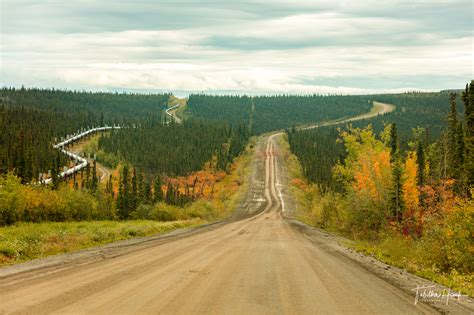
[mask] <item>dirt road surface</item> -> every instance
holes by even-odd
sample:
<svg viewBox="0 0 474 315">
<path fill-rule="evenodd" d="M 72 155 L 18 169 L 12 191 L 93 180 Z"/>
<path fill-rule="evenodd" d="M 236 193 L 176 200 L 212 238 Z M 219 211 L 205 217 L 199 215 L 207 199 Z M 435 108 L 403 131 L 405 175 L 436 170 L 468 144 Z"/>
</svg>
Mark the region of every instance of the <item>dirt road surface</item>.
<svg viewBox="0 0 474 315">
<path fill-rule="evenodd" d="M 100 163 L 96 161 L 96 166 L 98 173 L 101 176 L 99 177 L 101 182 L 108 180 L 112 172 L 112 170 L 111 170 Z M 90 141 L 86 139 L 87 140 L 81 140 L 74 144 L 70 149 L 70 151 L 76 154 L 79 154 L 83 152 L 84 146 Z M 92 166 L 93 160 L 89 159 L 90 166 L 91 164 Z"/>
<path fill-rule="evenodd" d="M 334 125 L 342 123 L 348 123 L 354 121 L 362 120 L 377 116 L 386 114 L 391 112 L 395 110 L 395 106 L 394 105 L 373 101 L 373 107 L 371 111 L 360 115 L 348 118 L 344 118 L 336 120 L 307 125 L 309 126 L 303 126 L 298 129 L 305 130 L 312 129 L 325 126 Z"/>
<path fill-rule="evenodd" d="M 157 239 L 113 249 L 103 249 L 93 255 L 80 255 L 74 259 L 65 255 L 53 258 L 54 263 L 24 269 L 21 265 L 0 269 L 0 313 L 125 314 L 346 314 L 402 314 L 437 313 L 436 309 L 421 303 L 414 305 L 413 296 L 384 280 L 354 260 L 342 254 L 322 236 L 304 234 L 284 217 L 293 203 L 286 189 L 285 167 L 277 146 L 276 134 L 262 139 L 256 147 L 252 187 L 239 213 L 246 216 L 204 228 L 188 235 Z"/>
</svg>

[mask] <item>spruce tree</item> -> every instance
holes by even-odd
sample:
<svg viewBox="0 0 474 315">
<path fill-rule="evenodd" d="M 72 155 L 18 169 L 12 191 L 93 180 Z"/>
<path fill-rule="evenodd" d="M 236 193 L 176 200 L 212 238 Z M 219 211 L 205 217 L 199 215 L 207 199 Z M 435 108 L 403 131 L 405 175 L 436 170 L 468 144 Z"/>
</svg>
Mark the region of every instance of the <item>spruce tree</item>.
<svg viewBox="0 0 474 315">
<path fill-rule="evenodd" d="M 153 200 L 155 203 L 162 202 L 164 199 L 164 194 L 162 188 L 162 182 L 160 177 L 159 175 L 155 177 L 154 184 L 154 191 Z"/>
<path fill-rule="evenodd" d="M 466 183 L 468 188 L 472 188 L 474 185 L 474 79 L 469 85 L 467 84 L 464 92 L 462 98 L 464 105 L 465 139 L 465 168 Z"/>
<path fill-rule="evenodd" d="M 91 188 L 92 191 L 96 191 L 98 187 L 98 180 L 97 171 L 96 160 L 94 160 L 93 163 L 92 177 Z"/>
<path fill-rule="evenodd" d="M 140 200 L 139 199 L 138 182 L 138 178 L 135 167 L 132 172 L 132 184 L 130 196 L 130 211 L 135 211 L 138 206 Z"/>
<path fill-rule="evenodd" d="M 91 163 L 87 162 L 85 174 L 85 184 L 87 189 L 90 189 L 91 185 L 90 176 L 91 171 L 90 168 L 90 164 Z"/>
<path fill-rule="evenodd" d="M 125 208 L 124 196 L 123 181 L 122 176 L 120 176 L 119 180 L 119 184 L 117 197 L 116 202 L 116 209 L 118 210 L 118 214 L 120 219 L 124 219 L 126 215 L 124 214 L 126 213 Z"/>
<path fill-rule="evenodd" d="M 448 138 L 448 158 L 447 173 L 448 177 L 458 180 L 460 174 L 460 170 L 462 166 L 459 157 L 459 128 L 458 115 L 456 105 L 456 93 L 450 93 L 450 110 L 447 118 L 448 124 L 447 136 Z"/>
<path fill-rule="evenodd" d="M 393 123 L 390 132 L 390 145 L 391 153 L 392 175 L 392 180 L 391 201 L 390 205 L 392 214 L 397 221 L 401 223 L 404 208 L 403 193 L 402 179 L 403 171 L 401 159 L 398 144 L 398 137 L 396 125 L 397 124 Z"/>
<path fill-rule="evenodd" d="M 144 187 L 143 198 L 143 202 L 147 204 L 150 204 L 152 201 L 152 195 L 151 184 L 149 179 L 148 178 L 145 182 Z"/>
<path fill-rule="evenodd" d="M 138 170 L 137 175 L 137 186 L 138 184 L 137 192 L 137 196 L 139 203 L 144 201 L 145 197 L 145 183 L 142 171 Z"/>
<path fill-rule="evenodd" d="M 418 142 L 416 154 L 417 166 L 417 184 L 420 188 L 424 185 L 425 177 L 425 155 L 422 140 L 418 141 Z"/>
<path fill-rule="evenodd" d="M 172 182 L 168 182 L 168 184 L 165 199 L 165 203 L 168 204 L 173 204 L 174 202 L 174 194 L 173 187 L 171 183 Z"/>
<path fill-rule="evenodd" d="M 51 172 L 52 185 L 52 189 L 54 190 L 58 189 L 59 185 L 59 176 L 57 168 L 56 160 L 53 161 L 53 166 Z"/>
<path fill-rule="evenodd" d="M 458 123 L 458 125 L 455 140 L 456 140 L 455 151 L 453 155 L 458 167 L 457 166 L 456 177 L 457 181 L 455 185 L 455 190 L 460 193 L 465 191 L 466 174 L 465 173 L 465 157 L 464 159 L 465 147 L 464 140 L 465 138 L 462 123 Z"/>
<path fill-rule="evenodd" d="M 398 152 L 398 141 L 397 128 L 396 123 L 392 123 L 390 130 L 390 139 L 389 143 L 390 147 L 390 153 L 391 163 L 395 163 L 394 162 L 396 159 Z"/>
<path fill-rule="evenodd" d="M 122 188 L 122 216 L 121 214 L 122 219 L 124 219 L 128 218 L 131 208 L 130 186 L 129 177 L 129 170 L 127 166 L 124 166 L 122 172 L 122 178 L 121 182 Z"/>
<path fill-rule="evenodd" d="M 76 172 L 74 172 L 73 175 L 73 186 L 77 191 L 78 187 L 78 184 L 76 180 Z"/>
</svg>

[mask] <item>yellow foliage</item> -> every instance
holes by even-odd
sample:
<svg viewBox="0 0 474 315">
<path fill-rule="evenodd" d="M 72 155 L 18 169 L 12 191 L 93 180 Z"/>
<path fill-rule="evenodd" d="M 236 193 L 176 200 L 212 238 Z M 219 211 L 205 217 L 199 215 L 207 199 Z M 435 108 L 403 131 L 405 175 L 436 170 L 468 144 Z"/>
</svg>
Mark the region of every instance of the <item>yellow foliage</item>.
<svg viewBox="0 0 474 315">
<path fill-rule="evenodd" d="M 417 186 L 417 169 L 416 156 L 415 152 L 409 152 L 409 153 L 405 162 L 405 176 L 403 186 L 403 197 L 406 205 L 406 209 L 407 213 L 413 215 L 417 210 L 419 203 L 419 190 Z"/>
<path fill-rule="evenodd" d="M 360 195 L 371 198 L 372 202 L 379 202 L 386 198 L 388 190 L 390 186 L 390 174 L 391 170 L 390 159 L 390 154 L 388 150 L 377 150 L 373 148 L 367 147 L 358 154 L 357 160 L 351 165 L 354 169 L 354 180 L 352 183 L 352 187 L 355 192 Z"/>
</svg>

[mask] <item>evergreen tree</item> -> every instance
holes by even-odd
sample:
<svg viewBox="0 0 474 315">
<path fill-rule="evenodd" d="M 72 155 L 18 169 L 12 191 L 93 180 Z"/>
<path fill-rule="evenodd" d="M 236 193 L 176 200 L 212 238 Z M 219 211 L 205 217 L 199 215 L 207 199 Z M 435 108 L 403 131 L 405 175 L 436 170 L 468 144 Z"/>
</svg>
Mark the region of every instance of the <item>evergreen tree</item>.
<svg viewBox="0 0 474 315">
<path fill-rule="evenodd" d="M 151 184 L 149 179 L 146 179 L 144 186 L 143 201 L 146 204 L 150 204 L 152 201 L 152 195 Z"/>
<path fill-rule="evenodd" d="M 144 201 L 145 197 L 145 182 L 143 177 L 143 173 L 139 170 L 137 173 L 137 186 L 138 184 L 137 193 L 139 203 Z"/>
<path fill-rule="evenodd" d="M 174 204 L 175 197 L 174 194 L 173 185 L 172 187 L 171 180 L 168 184 L 165 199 L 165 203 L 168 204 Z"/>
<path fill-rule="evenodd" d="M 132 172 L 132 184 L 130 196 L 130 209 L 128 210 L 132 211 L 136 210 L 140 201 L 139 197 L 138 184 L 138 178 L 135 167 Z"/>
<path fill-rule="evenodd" d="M 418 141 L 417 149 L 416 153 L 417 167 L 417 183 L 420 188 L 424 185 L 425 177 L 425 155 L 422 141 Z"/>
<path fill-rule="evenodd" d="M 462 123 L 458 123 L 455 141 L 456 139 L 455 151 L 453 155 L 454 159 L 458 165 L 457 170 L 455 173 L 457 181 L 455 185 L 455 189 L 457 192 L 461 192 L 465 191 L 466 177 L 465 170 L 465 160 L 464 156 L 465 152 L 465 147 L 464 140 L 465 138 Z"/>
<path fill-rule="evenodd" d="M 462 99 L 464 104 L 465 140 L 465 169 L 466 183 L 468 188 L 474 186 L 474 79 L 469 85 L 467 84 L 464 92 L 462 95 Z"/>
<path fill-rule="evenodd" d="M 125 206 L 124 197 L 123 180 L 122 175 L 120 175 L 119 182 L 118 192 L 116 202 L 116 208 L 118 211 L 119 219 L 120 217 L 122 219 L 126 217 L 126 213 Z"/>
<path fill-rule="evenodd" d="M 448 177 L 458 180 L 460 174 L 460 170 L 462 166 L 459 154 L 459 128 L 458 115 L 456 105 L 456 93 L 450 93 L 450 110 L 447 118 L 448 124 L 447 136 L 448 138 L 448 158 L 447 173 Z"/>
<path fill-rule="evenodd" d="M 92 191 L 97 191 L 98 187 L 98 181 L 97 171 L 96 160 L 94 160 L 93 163 L 92 177 L 91 188 Z"/>
<path fill-rule="evenodd" d="M 91 187 L 90 175 L 91 176 L 90 164 L 91 163 L 87 162 L 85 174 L 85 184 L 87 189 L 90 189 Z"/>
<path fill-rule="evenodd" d="M 391 127 L 390 134 L 391 163 L 392 165 L 392 180 L 391 201 L 391 210 L 392 214 L 398 222 L 401 222 L 404 208 L 403 195 L 403 188 L 402 179 L 403 171 L 401 159 L 399 150 L 398 141 L 397 128 L 394 122 Z"/>
<path fill-rule="evenodd" d="M 52 187 L 53 190 L 58 189 L 59 185 L 59 176 L 56 165 L 57 165 L 55 160 L 53 163 L 53 167 L 51 171 Z"/>
<path fill-rule="evenodd" d="M 396 123 L 392 123 L 390 130 L 390 139 L 389 143 L 390 147 L 390 151 L 391 163 L 394 163 L 397 157 L 398 153 L 398 141 L 397 128 Z"/>
<path fill-rule="evenodd" d="M 112 197 L 110 198 L 114 198 L 113 182 L 113 178 L 112 175 L 110 175 L 108 181 L 106 185 L 106 192 Z"/>
<path fill-rule="evenodd" d="M 162 188 L 162 182 L 160 177 L 159 175 L 155 177 L 154 184 L 154 193 L 153 200 L 155 203 L 162 202 L 164 199 L 164 194 Z"/>
<path fill-rule="evenodd" d="M 119 216 L 123 219 L 127 219 L 131 211 L 131 193 L 129 177 L 129 171 L 127 166 L 125 165 L 122 170 L 122 177 L 119 186 L 119 195 L 117 199 L 117 203 L 119 211 Z"/>
<path fill-rule="evenodd" d="M 78 184 L 76 180 L 76 172 L 74 172 L 73 175 L 73 186 L 77 191 L 78 187 Z"/>
</svg>

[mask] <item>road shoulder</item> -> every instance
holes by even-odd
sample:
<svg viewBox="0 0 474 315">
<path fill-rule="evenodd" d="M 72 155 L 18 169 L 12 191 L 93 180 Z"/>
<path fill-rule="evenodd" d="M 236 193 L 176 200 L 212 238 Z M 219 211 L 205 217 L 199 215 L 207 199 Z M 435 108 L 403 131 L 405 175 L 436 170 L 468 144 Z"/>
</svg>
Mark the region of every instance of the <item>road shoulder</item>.
<svg viewBox="0 0 474 315">
<path fill-rule="evenodd" d="M 415 303 L 416 291 L 416 287 L 432 287 L 433 291 L 440 292 L 450 292 L 449 288 L 443 286 L 412 274 L 404 270 L 384 263 L 373 257 L 364 255 L 349 248 L 348 246 L 352 241 L 343 237 L 335 235 L 321 229 L 313 227 L 294 219 L 287 218 L 288 222 L 293 229 L 305 235 L 312 243 L 334 255 L 342 255 L 358 264 L 368 271 L 403 291 L 407 294 L 413 297 L 413 303 Z M 474 314 L 474 301 L 469 296 L 463 296 L 458 300 L 450 298 L 446 306 L 446 300 L 425 303 L 442 313 L 465 314 Z"/>
</svg>

